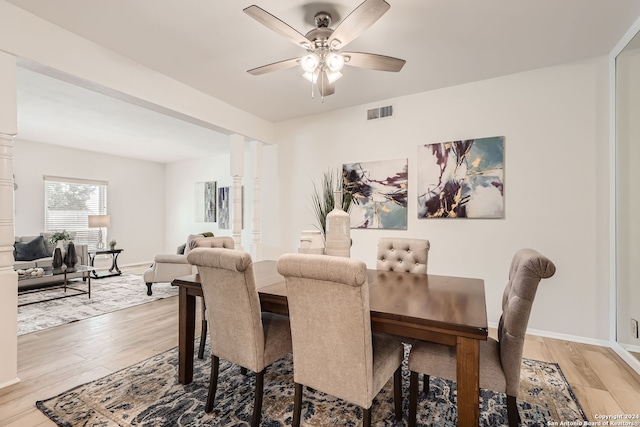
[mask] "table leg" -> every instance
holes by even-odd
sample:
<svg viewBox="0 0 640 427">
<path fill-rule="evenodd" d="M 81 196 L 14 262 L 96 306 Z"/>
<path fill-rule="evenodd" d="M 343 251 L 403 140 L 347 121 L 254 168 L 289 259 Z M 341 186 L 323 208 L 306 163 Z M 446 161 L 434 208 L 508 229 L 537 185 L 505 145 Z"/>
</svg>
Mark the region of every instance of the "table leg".
<svg viewBox="0 0 640 427">
<path fill-rule="evenodd" d="M 114 270 L 118 273 L 116 274 L 121 274 L 121 272 L 117 264 L 117 260 L 119 253 L 113 253 L 112 256 L 112 264 L 110 269 L 108 271 L 113 273 L 113 269 Z"/>
<path fill-rule="evenodd" d="M 479 426 L 479 341 L 475 339 L 463 337 L 458 337 L 456 349 L 457 369 L 457 382 L 458 390 L 457 394 L 458 402 L 458 426 Z"/>
<path fill-rule="evenodd" d="M 179 294 L 179 367 L 178 374 L 180 384 L 187 384 L 191 383 L 193 379 L 195 324 L 196 297 L 188 294 L 187 289 L 180 287 Z"/>
<path fill-rule="evenodd" d="M 97 255 L 91 255 L 93 254 L 89 253 L 90 266 L 93 267 L 94 267 L 95 257 Z M 98 278 L 97 272 L 94 270 L 92 270 L 89 275 L 93 274 L 95 278 Z"/>
</svg>

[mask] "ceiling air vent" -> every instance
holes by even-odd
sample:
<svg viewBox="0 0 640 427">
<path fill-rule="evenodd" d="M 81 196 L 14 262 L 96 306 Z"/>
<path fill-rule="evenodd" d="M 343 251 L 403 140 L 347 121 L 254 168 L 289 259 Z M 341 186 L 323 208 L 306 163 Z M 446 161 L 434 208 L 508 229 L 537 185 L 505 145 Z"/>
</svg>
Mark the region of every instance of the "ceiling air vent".
<svg viewBox="0 0 640 427">
<path fill-rule="evenodd" d="M 393 116 L 393 106 L 389 106 L 381 107 L 368 110 L 367 113 L 367 121 L 372 120 L 391 117 Z"/>
</svg>

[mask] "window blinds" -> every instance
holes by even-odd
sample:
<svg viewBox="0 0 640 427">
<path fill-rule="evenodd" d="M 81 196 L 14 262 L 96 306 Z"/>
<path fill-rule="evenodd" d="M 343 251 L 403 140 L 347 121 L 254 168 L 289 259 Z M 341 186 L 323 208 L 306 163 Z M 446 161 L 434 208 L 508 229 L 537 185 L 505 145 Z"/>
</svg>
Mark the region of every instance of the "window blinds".
<svg viewBox="0 0 640 427">
<path fill-rule="evenodd" d="M 94 248 L 98 240 L 98 228 L 88 228 L 88 215 L 101 215 L 107 213 L 107 196 L 108 182 L 104 181 L 86 180 L 71 178 L 44 176 L 45 232 L 66 230 L 70 232 L 75 232 L 76 236 L 74 242 L 78 244 L 88 244 L 90 248 Z M 107 230 L 103 230 L 103 235 L 106 235 Z"/>
</svg>

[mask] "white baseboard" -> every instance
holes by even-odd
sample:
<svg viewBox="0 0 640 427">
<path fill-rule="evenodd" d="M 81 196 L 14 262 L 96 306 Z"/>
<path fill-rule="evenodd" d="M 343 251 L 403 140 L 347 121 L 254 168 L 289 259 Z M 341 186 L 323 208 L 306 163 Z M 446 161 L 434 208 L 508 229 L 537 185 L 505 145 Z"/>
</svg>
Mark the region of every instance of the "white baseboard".
<svg viewBox="0 0 640 427">
<path fill-rule="evenodd" d="M 577 336 L 548 331 L 539 330 L 535 329 L 527 329 L 527 334 L 556 339 L 561 340 L 581 343 L 586 344 L 599 346 L 604 347 L 611 347 L 610 341 L 606 340 L 601 340 L 587 337 Z M 488 322 L 490 328 L 498 328 L 498 323 L 496 322 Z"/>
<path fill-rule="evenodd" d="M 636 353 L 640 353 L 640 345 L 626 344 L 622 345 L 621 346 L 628 351 L 634 352 Z"/>
<path fill-rule="evenodd" d="M 640 361 L 634 357 L 624 348 L 615 341 L 611 346 L 611 347 L 626 363 L 640 375 Z"/>
<path fill-rule="evenodd" d="M 18 383 L 22 381 L 18 378 L 16 378 L 14 379 L 0 383 L 0 389 L 2 389 Z"/>
<path fill-rule="evenodd" d="M 633 369 L 640 375 L 640 361 L 630 354 L 629 350 L 640 353 L 640 346 L 631 346 L 627 345 L 623 347 L 616 342 L 612 342 L 604 340 L 600 340 L 592 338 L 577 336 L 533 329 L 527 329 L 527 334 L 556 339 L 611 348 L 617 354 Z M 497 322 L 488 322 L 489 328 L 497 328 L 498 326 Z"/>
</svg>

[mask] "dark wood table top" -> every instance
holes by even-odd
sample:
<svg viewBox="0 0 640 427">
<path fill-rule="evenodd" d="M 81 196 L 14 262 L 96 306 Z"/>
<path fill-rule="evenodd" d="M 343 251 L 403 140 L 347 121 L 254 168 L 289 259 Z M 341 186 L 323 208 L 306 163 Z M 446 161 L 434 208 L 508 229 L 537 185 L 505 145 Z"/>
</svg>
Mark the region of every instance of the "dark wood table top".
<svg viewBox="0 0 640 427">
<path fill-rule="evenodd" d="M 483 340 L 487 339 L 488 329 L 484 288 L 483 280 L 470 278 L 368 270 L 370 297 L 371 321 L 414 325 L 425 330 L 453 335 L 458 335 Z M 276 270 L 276 261 L 261 261 L 254 263 L 254 271 L 257 287 L 263 307 L 268 304 L 273 311 L 286 313 L 286 285 L 284 279 Z M 198 274 L 175 279 L 172 284 L 186 288 L 194 295 L 202 295 Z"/>
</svg>

